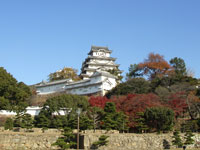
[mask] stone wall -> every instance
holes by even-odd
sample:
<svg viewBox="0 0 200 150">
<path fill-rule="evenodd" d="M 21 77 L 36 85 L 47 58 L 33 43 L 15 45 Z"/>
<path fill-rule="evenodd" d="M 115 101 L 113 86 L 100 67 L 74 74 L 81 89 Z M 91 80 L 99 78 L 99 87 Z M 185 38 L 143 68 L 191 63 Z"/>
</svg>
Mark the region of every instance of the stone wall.
<svg viewBox="0 0 200 150">
<path fill-rule="evenodd" d="M 165 148 L 167 148 L 167 145 L 172 145 L 171 142 L 172 138 L 170 138 L 174 135 L 170 134 L 154 134 L 156 133 L 150 134 L 142 134 L 124 133 L 126 134 L 120 133 L 116 134 L 118 133 L 113 134 L 111 133 L 107 133 L 103 135 L 109 136 L 108 140 L 109 142 L 107 146 L 105 148 L 104 146 L 99 149 L 106 150 L 162 150 Z M 98 141 L 98 138 L 103 134 L 96 133 L 88 133 L 84 134 L 84 148 L 85 150 L 89 150 L 93 142 Z M 191 148 L 200 148 L 200 135 L 196 134 L 195 135 L 194 140 L 195 138 L 195 144 L 188 147 Z M 169 146 L 172 148 L 174 148 L 174 146 Z"/>
<path fill-rule="evenodd" d="M 60 135 L 60 133 L 58 132 L 40 133 L 42 132 L 16 132 L 6 131 L 2 132 L 1 130 L 0 135 L 0 150 L 48 150 L 55 149 L 55 147 L 52 147 L 51 144 L 55 142 Z"/>
<path fill-rule="evenodd" d="M 80 141 L 81 145 L 81 148 L 84 148 L 85 150 L 89 150 L 93 142 L 98 141 L 98 139 L 101 135 L 105 135 L 109 136 L 108 141 L 109 139 L 109 143 L 105 148 L 104 146 L 99 149 L 104 150 L 159 150 L 164 149 L 165 145 L 170 144 L 171 146 L 171 140 L 172 134 L 142 134 L 124 133 L 119 133 L 116 131 L 108 131 L 110 132 L 103 131 L 96 131 L 94 134 L 93 131 L 85 131 L 81 133 L 81 137 Z M 26 132 L 22 131 L 18 132 L 8 131 L 7 131 L 2 130 L 4 129 L 0 130 L 0 150 L 54 150 L 57 148 L 50 145 L 55 142 L 60 135 L 60 132 L 57 130 L 48 130 L 44 132 L 46 133 L 42 133 L 41 129 L 34 129 L 34 132 Z M 195 144 L 189 147 L 196 147 L 200 148 L 200 135 L 196 134 L 195 135 Z"/>
</svg>

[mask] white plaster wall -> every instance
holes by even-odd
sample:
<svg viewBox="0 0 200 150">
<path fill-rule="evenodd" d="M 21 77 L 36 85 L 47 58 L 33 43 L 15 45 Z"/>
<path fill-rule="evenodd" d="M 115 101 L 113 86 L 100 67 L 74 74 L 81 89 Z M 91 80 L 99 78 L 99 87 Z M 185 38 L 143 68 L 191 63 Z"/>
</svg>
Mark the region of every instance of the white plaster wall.
<svg viewBox="0 0 200 150">
<path fill-rule="evenodd" d="M 86 74 L 90 76 L 95 72 L 90 71 L 86 71 Z"/>
<path fill-rule="evenodd" d="M 92 76 L 90 79 L 90 83 L 94 83 L 101 82 L 103 80 L 101 76 Z"/>
<path fill-rule="evenodd" d="M 93 55 L 94 56 L 101 57 L 105 56 L 103 57 L 110 57 L 110 53 L 100 52 L 93 52 L 92 56 Z M 103 54 L 102 55 L 102 53 L 103 53 Z"/>
<path fill-rule="evenodd" d="M 31 115 L 32 116 L 40 115 L 39 114 L 42 108 L 42 107 L 35 106 L 37 107 L 27 107 L 26 109 L 26 113 Z M 16 113 L 12 111 L 4 110 L 0 110 L 0 115 L 16 115 Z M 60 110 L 59 113 L 61 115 L 66 115 L 70 109 L 65 110 L 67 111 L 63 110 Z M 58 113 L 56 112 L 54 113 L 52 114 L 54 115 L 58 115 Z"/>
<path fill-rule="evenodd" d="M 61 84 L 59 84 L 46 86 L 42 87 L 37 87 L 37 92 L 40 94 L 44 93 L 48 94 L 57 92 L 61 90 L 62 90 L 63 86 L 64 88 L 65 83 Z"/>
</svg>

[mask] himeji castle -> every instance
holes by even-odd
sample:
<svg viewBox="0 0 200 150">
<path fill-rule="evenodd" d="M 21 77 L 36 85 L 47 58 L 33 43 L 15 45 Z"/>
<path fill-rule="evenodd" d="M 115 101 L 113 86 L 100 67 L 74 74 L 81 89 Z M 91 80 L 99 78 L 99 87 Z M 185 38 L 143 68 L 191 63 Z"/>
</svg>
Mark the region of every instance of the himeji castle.
<svg viewBox="0 0 200 150">
<path fill-rule="evenodd" d="M 35 84 L 37 94 L 40 95 L 44 95 L 61 92 L 62 93 L 74 94 L 81 95 L 101 95 L 101 96 L 105 95 L 107 91 L 111 90 L 113 88 L 117 85 L 117 77 L 109 73 L 108 70 L 118 69 L 119 65 L 115 63 L 116 58 L 114 58 L 110 57 L 112 51 L 107 48 L 109 47 L 104 47 L 92 46 L 87 58 L 85 60 L 82 65 L 80 77 L 83 79 L 79 81 L 74 81 L 71 79 L 67 79 L 59 80 L 51 82 L 42 82 L 36 85 Z"/>
<path fill-rule="evenodd" d="M 118 69 L 119 65 L 115 63 L 116 58 L 109 57 L 111 56 L 109 55 L 113 52 L 107 48 L 109 47 L 101 47 L 93 46 L 92 45 L 91 50 L 88 54 L 88 56 L 85 60 L 82 65 L 81 72 L 81 77 L 82 75 L 83 79 L 87 79 L 94 74 L 94 72 L 98 69 L 105 71 L 109 70 Z"/>
</svg>

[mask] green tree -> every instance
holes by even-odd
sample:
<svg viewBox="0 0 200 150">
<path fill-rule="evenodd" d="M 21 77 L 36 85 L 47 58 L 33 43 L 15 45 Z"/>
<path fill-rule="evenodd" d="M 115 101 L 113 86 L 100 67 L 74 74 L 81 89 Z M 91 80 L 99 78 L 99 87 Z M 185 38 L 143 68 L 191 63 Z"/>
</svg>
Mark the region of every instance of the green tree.
<svg viewBox="0 0 200 150">
<path fill-rule="evenodd" d="M 18 83 L 16 79 L 2 67 L 0 67 L 0 104 L 0 109 L 7 109 L 15 111 L 22 111 L 27 107 L 28 99 L 30 98 L 31 94 L 29 87 L 27 86 L 22 82 L 20 82 Z"/>
<path fill-rule="evenodd" d="M 21 113 L 17 113 L 17 115 L 15 117 L 14 122 L 14 126 L 17 127 L 25 128 L 27 131 L 31 131 L 29 130 L 32 129 L 34 125 L 34 123 L 33 119 L 30 114 L 28 114 L 24 112 L 19 112 Z"/>
<path fill-rule="evenodd" d="M 110 136 L 101 135 L 99 138 L 99 140 L 93 143 L 91 147 L 91 149 L 97 149 L 102 146 L 106 146 L 107 145 L 109 141 L 106 139 Z"/>
<path fill-rule="evenodd" d="M 129 80 L 129 79 L 138 77 L 142 76 L 142 73 L 139 68 L 138 64 L 131 64 L 128 70 L 130 71 L 126 74 L 126 79 Z"/>
<path fill-rule="evenodd" d="M 75 136 L 72 131 L 73 130 L 67 127 L 65 127 L 62 131 L 62 136 L 58 138 L 56 142 L 51 145 L 53 146 L 57 146 L 62 150 L 66 150 L 72 148 L 76 148 L 74 147 L 78 144 L 75 142 Z"/>
<path fill-rule="evenodd" d="M 143 133 L 147 131 L 148 130 L 148 126 L 146 124 L 144 116 L 144 112 L 137 112 L 135 118 L 134 119 L 135 123 L 135 127 L 138 132 L 139 133 Z"/>
<path fill-rule="evenodd" d="M 170 65 L 174 68 L 176 75 L 180 77 L 181 76 L 185 76 L 186 74 L 186 66 L 184 60 L 181 58 L 180 58 L 174 57 L 176 58 L 172 58 L 170 61 Z"/>
<path fill-rule="evenodd" d="M 123 76 L 121 76 L 122 71 L 121 71 L 117 68 L 115 69 L 110 69 L 106 71 L 113 75 L 117 77 L 117 82 L 120 82 L 123 78 Z"/>
<path fill-rule="evenodd" d="M 101 127 L 102 129 L 111 130 L 117 130 L 122 131 L 126 129 L 127 129 L 126 121 L 127 123 L 126 116 L 121 112 L 117 112 L 116 109 L 115 104 L 111 102 L 107 102 L 104 108 L 104 114 L 101 121 Z"/>
<path fill-rule="evenodd" d="M 87 110 L 89 106 L 89 104 L 87 99 L 88 98 L 84 96 L 72 95 L 65 94 L 57 96 L 47 99 L 47 100 L 44 104 L 42 109 L 38 116 L 37 115 L 35 123 L 37 127 L 45 127 L 60 128 L 66 126 L 66 125 L 71 127 L 76 128 L 76 111 L 78 107 L 81 107 L 83 112 Z M 61 117 L 60 111 L 61 110 L 65 111 L 66 115 L 62 116 Z M 53 115 L 55 113 L 58 115 Z M 67 113 L 71 112 L 70 113 L 70 114 Z"/>
<path fill-rule="evenodd" d="M 126 95 L 132 93 L 141 94 L 150 92 L 150 83 L 143 78 L 135 78 L 131 79 L 123 83 L 118 84 L 118 85 L 106 94 L 106 97 L 110 98 L 111 96 L 118 95 Z"/>
<path fill-rule="evenodd" d="M 0 97 L 0 110 L 5 110 L 10 109 L 10 105 L 9 100 L 4 98 L 5 97 Z"/>
<path fill-rule="evenodd" d="M 48 80 L 51 81 L 66 79 L 71 79 L 75 81 L 76 81 L 80 80 L 79 76 L 77 74 L 78 71 L 76 69 L 68 67 L 65 67 L 61 70 L 59 70 L 53 73 L 50 73 L 49 76 Z"/>
<path fill-rule="evenodd" d="M 83 114 L 81 114 L 80 119 L 80 125 L 79 123 L 80 127 L 80 130 L 85 130 L 94 128 L 93 127 L 93 123 L 92 119 L 90 119 L 87 115 Z"/>
<path fill-rule="evenodd" d="M 4 129 L 7 130 L 12 130 L 13 128 L 13 122 L 12 118 L 7 118 L 7 119 L 4 125 Z"/>
<path fill-rule="evenodd" d="M 181 140 L 179 131 L 175 130 L 173 133 L 173 137 L 172 135 L 173 141 L 172 139 L 172 144 L 177 146 L 177 148 L 181 148 L 183 145 L 182 140 Z"/>
<path fill-rule="evenodd" d="M 21 122 L 21 126 L 22 128 L 26 128 L 27 131 L 31 131 L 29 130 L 33 128 L 33 120 L 30 114 L 24 113 L 26 114 L 23 114 Z"/>
<path fill-rule="evenodd" d="M 195 135 L 189 130 L 187 130 L 184 137 L 185 139 L 184 145 L 185 143 L 185 145 L 189 145 L 194 143 L 194 139 L 191 138 Z"/>
<path fill-rule="evenodd" d="M 155 93 L 160 97 L 162 101 L 166 102 L 169 98 L 170 92 L 169 88 L 161 87 L 163 86 L 159 86 L 155 89 Z"/>
<path fill-rule="evenodd" d="M 152 129 L 156 129 L 159 134 L 161 130 L 165 132 L 171 130 L 174 124 L 174 114 L 173 110 L 169 109 L 170 108 L 160 107 L 154 107 L 150 108 L 147 108 L 144 114 L 145 119 L 148 126 L 149 127 Z"/>
<path fill-rule="evenodd" d="M 51 122 L 50 117 L 51 119 L 51 113 L 46 112 L 48 111 L 42 110 L 41 111 L 39 114 L 40 115 L 35 116 L 34 120 L 35 122 L 34 123 L 36 127 L 42 128 L 42 130 L 43 132 L 49 128 L 47 127 L 49 127 Z"/>
</svg>

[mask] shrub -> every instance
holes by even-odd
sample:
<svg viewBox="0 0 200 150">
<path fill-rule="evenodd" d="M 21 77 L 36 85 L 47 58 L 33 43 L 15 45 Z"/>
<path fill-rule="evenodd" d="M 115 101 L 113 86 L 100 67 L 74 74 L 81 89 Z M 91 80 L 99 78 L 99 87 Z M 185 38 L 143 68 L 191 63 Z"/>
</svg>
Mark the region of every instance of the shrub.
<svg viewBox="0 0 200 150">
<path fill-rule="evenodd" d="M 100 136 L 98 141 L 94 142 L 91 147 L 91 149 L 97 149 L 101 146 L 106 146 L 109 141 L 106 139 L 110 136 L 101 135 L 103 136 Z"/>
<path fill-rule="evenodd" d="M 152 108 L 147 108 L 144 115 L 146 122 L 149 127 L 153 129 L 156 129 L 159 134 L 160 132 L 161 131 L 167 131 L 171 130 L 174 124 L 174 114 L 173 110 L 170 109 L 165 107 L 154 107 Z"/>
<path fill-rule="evenodd" d="M 7 130 L 12 130 L 13 128 L 13 122 L 12 118 L 7 118 L 7 119 L 4 125 L 4 129 Z"/>
</svg>

